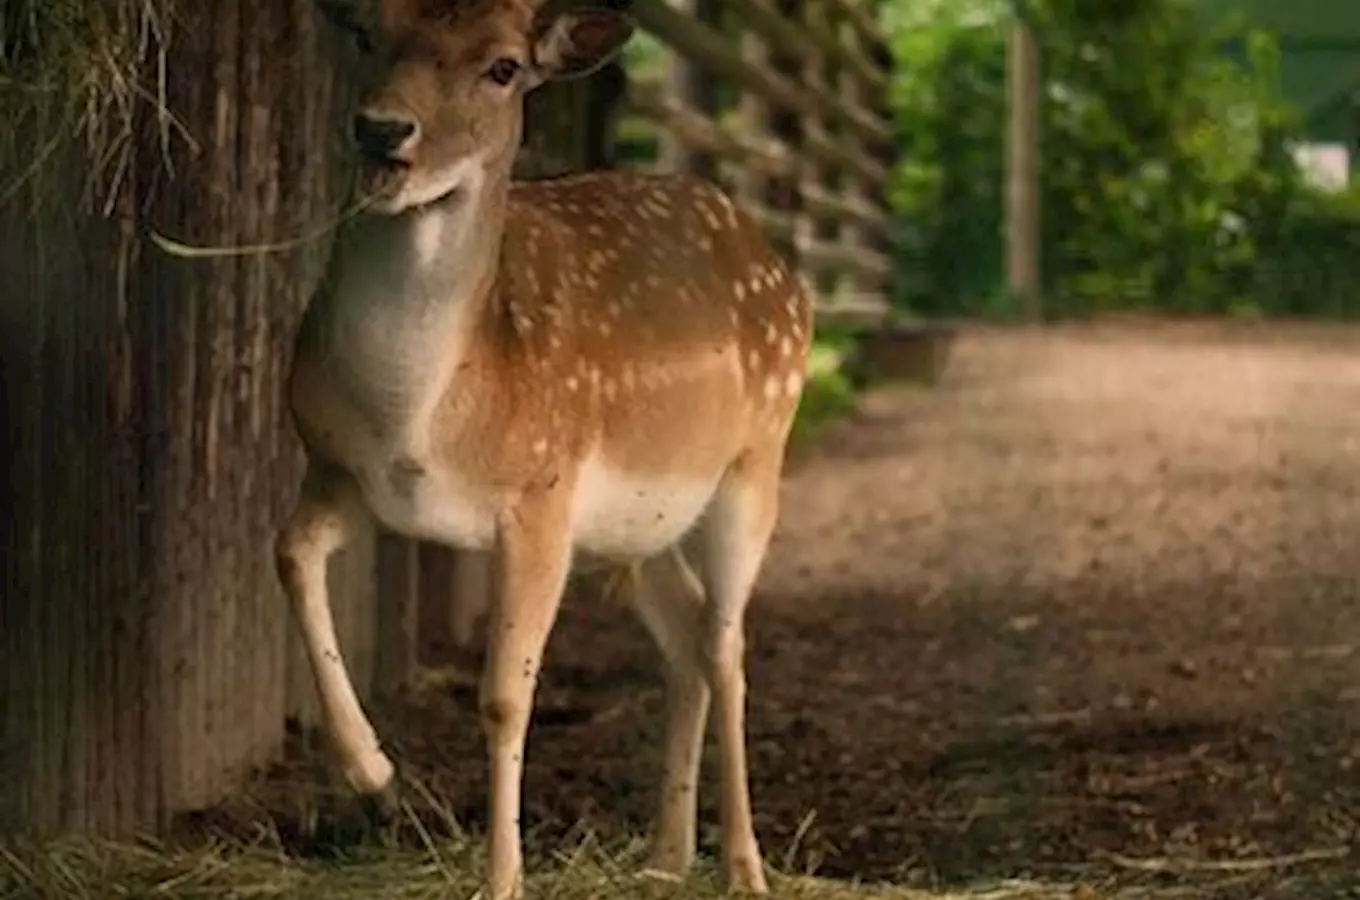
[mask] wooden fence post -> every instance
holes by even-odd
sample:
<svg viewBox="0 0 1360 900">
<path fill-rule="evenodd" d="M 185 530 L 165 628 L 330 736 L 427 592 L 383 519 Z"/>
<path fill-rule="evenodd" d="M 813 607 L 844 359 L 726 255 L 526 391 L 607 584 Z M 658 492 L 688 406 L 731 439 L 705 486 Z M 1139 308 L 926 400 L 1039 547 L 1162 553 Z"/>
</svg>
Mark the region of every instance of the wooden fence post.
<svg viewBox="0 0 1360 900">
<path fill-rule="evenodd" d="M 815 245 L 833 245 L 839 243 L 841 235 L 838 220 L 819 211 L 806 213 L 798 219 L 795 229 L 795 240 L 798 244 L 800 257 L 806 260 Z M 821 161 L 809 158 L 803 168 L 799 184 L 801 197 L 839 195 L 843 179 L 840 167 L 824 165 Z M 801 274 L 813 294 L 834 305 L 839 296 L 845 273 L 839 270 L 808 266 Z M 801 85 L 816 91 L 829 91 L 826 75 L 827 66 L 824 52 L 817 48 L 811 48 L 803 54 L 799 73 Z M 792 5 L 789 14 L 799 14 L 803 27 L 830 31 L 825 5 L 812 1 Z M 805 140 L 823 143 L 831 141 L 833 125 L 819 115 L 802 118 L 802 134 Z"/>
<path fill-rule="evenodd" d="M 251 770 L 273 761 L 284 744 L 293 622 L 273 565 L 272 538 L 294 502 L 303 460 L 282 408 L 283 382 L 297 321 L 324 259 L 325 241 L 285 252 L 203 260 L 169 255 L 146 239 L 152 230 L 195 245 L 229 246 L 289 240 L 335 217 L 344 174 L 327 145 L 347 92 L 331 65 L 312 5 L 301 0 L 206 0 L 143 32 L 146 60 L 163 51 L 169 76 L 154 100 L 99 106 L 112 144 L 98 148 L 54 123 L 70 124 L 57 91 L 34 92 L 10 130 L 23 139 L 0 143 L 0 170 L 30 173 L 0 213 L 0 263 L 12 286 L 0 298 L 7 335 L 4 379 L 11 392 L 11 542 L 0 555 L 0 833 L 92 832 L 113 836 L 152 833 L 178 813 L 218 802 Z M 361 674 L 372 637 L 372 565 L 335 594 L 339 611 L 358 623 L 350 644 L 361 696 L 372 686 Z M 156 15 L 159 2 L 129 5 L 129 15 Z M 147 86 L 158 74 L 149 69 L 128 82 Z M 114 185 L 98 180 L 100 169 L 121 174 Z M 34 170 L 33 146 L 48 148 Z"/>
<path fill-rule="evenodd" d="M 1006 224 L 1007 279 L 1009 288 L 1019 300 L 1025 317 L 1035 322 L 1043 317 L 1040 274 L 1039 191 L 1039 62 L 1037 45 L 1031 27 L 1018 14 L 1011 28 L 1008 52 L 1009 131 L 1007 161 Z"/>
<path fill-rule="evenodd" d="M 709 116 L 718 111 L 717 81 L 703 68 L 676 54 L 668 62 L 668 94 L 678 103 Z M 686 172 L 713 180 L 717 175 L 717 160 L 711 155 L 671 135 L 662 140 L 660 160 L 669 171 Z M 704 25 L 715 27 L 721 20 L 722 0 L 675 0 L 671 5 Z"/>
</svg>

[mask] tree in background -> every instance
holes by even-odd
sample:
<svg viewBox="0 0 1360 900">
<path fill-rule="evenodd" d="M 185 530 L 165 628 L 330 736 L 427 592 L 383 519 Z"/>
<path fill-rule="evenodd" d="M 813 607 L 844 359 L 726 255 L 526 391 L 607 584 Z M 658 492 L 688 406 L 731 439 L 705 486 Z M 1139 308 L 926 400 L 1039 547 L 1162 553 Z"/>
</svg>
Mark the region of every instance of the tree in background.
<svg viewBox="0 0 1360 900">
<path fill-rule="evenodd" d="M 1044 91 L 1041 101 L 1041 194 L 1046 307 L 1058 315 L 1140 307 L 1182 312 L 1222 312 L 1250 305 L 1264 311 L 1299 311 L 1298 296 L 1279 277 L 1300 233 L 1293 225 L 1313 203 L 1287 147 L 1299 124 L 1278 91 L 1278 50 L 1268 34 L 1239 28 L 1207 30 L 1187 0 L 1035 0 L 1024 9 L 1040 45 Z M 898 299 L 929 313 L 1010 314 L 1013 306 L 1002 288 L 1002 229 L 1006 108 L 1005 41 L 1013 7 L 1002 0 L 896 0 L 884 14 L 898 60 L 892 99 L 904 156 L 896 174 L 893 201 L 902 222 L 904 252 Z M 1243 52 L 1224 52 L 1230 41 Z"/>
</svg>

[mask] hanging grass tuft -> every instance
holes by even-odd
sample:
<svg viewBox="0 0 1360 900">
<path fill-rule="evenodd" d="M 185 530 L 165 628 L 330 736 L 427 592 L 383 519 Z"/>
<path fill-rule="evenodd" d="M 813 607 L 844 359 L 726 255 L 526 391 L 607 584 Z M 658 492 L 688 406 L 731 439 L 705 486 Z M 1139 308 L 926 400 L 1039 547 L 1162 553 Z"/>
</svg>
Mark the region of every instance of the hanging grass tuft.
<svg viewBox="0 0 1360 900">
<path fill-rule="evenodd" d="M 0 8 L 0 121 L 7 123 L 0 135 L 0 206 L 7 206 L 19 196 L 41 197 L 44 191 L 30 189 L 71 146 L 80 147 L 86 168 L 82 194 L 86 207 L 106 210 L 128 168 L 135 133 L 148 114 L 167 141 L 175 123 L 165 105 L 166 57 L 173 17 L 173 0 L 7 0 Z"/>
</svg>

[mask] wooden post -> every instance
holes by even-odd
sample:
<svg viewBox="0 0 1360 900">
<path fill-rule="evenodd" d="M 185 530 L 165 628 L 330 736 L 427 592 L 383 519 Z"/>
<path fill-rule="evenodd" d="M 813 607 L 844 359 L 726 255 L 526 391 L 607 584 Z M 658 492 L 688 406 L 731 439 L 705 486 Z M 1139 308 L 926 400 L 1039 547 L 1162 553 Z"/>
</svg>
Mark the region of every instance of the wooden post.
<svg viewBox="0 0 1360 900">
<path fill-rule="evenodd" d="M 802 189 L 805 194 L 814 192 L 834 196 L 842 194 L 846 186 L 846 178 L 837 167 L 810 164 L 805 168 Z M 814 243 L 827 246 L 839 245 L 843 234 L 839 221 L 823 215 L 808 219 L 806 226 L 795 233 L 805 249 Z M 817 302 L 831 304 L 844 299 L 843 295 L 848 279 L 844 272 L 823 269 L 806 272 L 806 281 L 814 288 Z M 828 62 L 823 52 L 815 51 L 804 57 L 801 83 L 815 90 L 825 90 L 830 87 L 827 74 Z M 835 33 L 838 23 L 831 20 L 829 11 L 822 3 L 804 3 L 801 8 L 803 25 Z M 827 119 L 816 117 L 806 121 L 804 133 L 816 140 L 837 137 L 852 141 L 843 131 L 838 135 L 833 135 L 833 126 Z"/>
<path fill-rule="evenodd" d="M 838 88 L 847 105 L 858 107 L 875 114 L 879 113 L 875 92 L 851 66 L 842 65 L 838 81 Z M 885 280 L 859 271 L 853 271 L 845 278 L 851 303 L 860 303 L 876 292 L 880 297 L 885 293 Z M 873 229 L 851 223 L 842 228 L 842 245 L 848 248 L 875 250 L 877 237 Z M 836 23 L 835 32 L 848 47 L 858 50 L 867 58 L 872 58 L 874 49 L 852 23 L 845 21 Z M 858 202 L 867 208 L 873 208 L 876 203 L 876 192 L 860 178 L 849 173 L 845 191 L 847 198 Z M 865 149 L 868 155 L 874 156 L 879 147 L 866 144 Z"/>
<path fill-rule="evenodd" d="M 284 409 L 286 369 L 299 317 L 319 275 L 328 241 L 276 254 L 189 260 L 160 251 L 146 237 L 154 231 L 198 245 L 270 244 L 290 238 L 335 215 L 347 169 L 327 148 L 349 87 L 337 76 L 310 3 L 213 0 L 185 9 L 134 53 L 166 57 L 165 96 L 101 117 L 97 134 L 123 136 L 101 147 L 68 130 L 63 86 L 19 99 L 12 139 L 0 141 L 0 170 L 29 174 L 0 205 L 0 265 L 12 284 L 0 298 L 10 477 L 2 499 L 7 526 L 0 562 L 0 835 L 39 838 L 77 830 L 128 838 L 152 833 L 183 811 L 211 806 L 230 793 L 245 774 L 274 760 L 284 744 L 290 637 L 297 632 L 272 561 L 273 535 L 291 512 L 304 460 Z M 336 592 L 337 612 L 372 610 L 371 564 Z M 162 140 L 161 108 L 169 108 L 194 140 Z M 366 700 L 371 683 L 357 673 L 367 649 L 353 647 L 356 690 Z M 363 561 L 366 541 L 357 539 L 347 559 Z M 36 166 L 32 146 L 45 148 Z"/>
<path fill-rule="evenodd" d="M 718 106 L 718 84 L 711 75 L 682 56 L 672 53 L 669 62 L 668 93 L 683 106 L 711 117 L 716 113 Z M 677 138 L 667 135 L 661 143 L 659 160 L 668 171 L 691 173 L 711 180 L 717 177 L 717 160 L 710 155 L 696 151 Z M 676 0 L 672 4 L 679 11 L 685 12 L 701 24 L 716 28 L 720 26 L 722 5 L 720 0 Z"/>
<path fill-rule="evenodd" d="M 616 146 L 618 122 L 627 90 L 627 72 L 621 61 L 616 59 L 608 64 L 591 78 L 591 89 L 587 97 L 587 124 L 584 139 L 585 143 L 582 164 L 588 169 L 613 169 L 616 165 Z"/>
<path fill-rule="evenodd" d="M 1350 95 L 1349 101 L 1349 130 L 1347 147 L 1349 154 L 1349 166 L 1353 181 L 1355 174 L 1360 172 L 1360 87 Z"/>
<path fill-rule="evenodd" d="M 796 172 L 789 175 L 766 179 L 765 206 L 787 217 L 791 227 L 789 233 L 776 238 L 776 245 L 800 276 L 804 275 L 801 232 L 807 227 L 800 190 L 800 173 Z M 765 124 L 769 134 L 794 153 L 800 152 L 803 138 L 803 120 L 796 114 L 786 109 L 773 107 L 767 104 L 765 108 Z M 764 61 L 773 72 L 796 81 L 800 74 L 800 61 L 773 45 L 766 45 Z M 775 0 L 775 5 L 781 15 L 790 17 L 796 14 L 799 0 Z"/>
<path fill-rule="evenodd" d="M 1040 81 L 1038 50 L 1031 27 L 1018 15 L 1011 29 L 1008 58 L 1008 78 L 1010 111 L 1007 165 L 1006 249 L 1008 287 L 1019 298 L 1025 318 L 1036 321 L 1043 317 L 1040 276 L 1039 193 L 1039 160 L 1038 110 Z"/>
<path fill-rule="evenodd" d="M 820 187 L 820 166 L 814 162 L 803 160 L 794 183 L 797 197 L 798 210 L 793 217 L 792 242 L 796 258 L 797 273 L 809 295 L 818 298 L 822 286 L 807 261 L 807 252 L 816 239 L 817 222 L 807 211 L 803 198 L 810 191 Z M 825 137 L 825 130 L 816 116 L 803 117 L 793 116 L 790 131 L 799 143 L 807 137 Z M 798 84 L 813 75 L 820 61 L 796 60 L 785 62 L 788 72 Z M 797 17 L 804 7 L 800 0 L 781 0 L 780 7 L 785 16 Z"/>
<path fill-rule="evenodd" d="M 763 139 L 770 135 L 770 111 L 768 105 L 754 93 L 743 92 L 738 102 L 738 113 L 742 128 L 748 137 L 758 136 Z M 735 190 L 738 200 L 758 216 L 766 206 L 767 179 L 758 171 L 749 167 L 740 167 L 736 180 Z M 768 65 L 769 52 L 764 40 L 756 32 L 748 32 L 741 38 L 741 52 L 743 57 L 754 64 L 762 66 Z"/>
<path fill-rule="evenodd" d="M 375 562 L 378 593 L 373 626 L 377 635 L 375 688 L 383 694 L 391 694 L 408 685 L 416 673 L 418 620 L 420 597 L 418 543 L 391 533 L 376 530 Z"/>
</svg>

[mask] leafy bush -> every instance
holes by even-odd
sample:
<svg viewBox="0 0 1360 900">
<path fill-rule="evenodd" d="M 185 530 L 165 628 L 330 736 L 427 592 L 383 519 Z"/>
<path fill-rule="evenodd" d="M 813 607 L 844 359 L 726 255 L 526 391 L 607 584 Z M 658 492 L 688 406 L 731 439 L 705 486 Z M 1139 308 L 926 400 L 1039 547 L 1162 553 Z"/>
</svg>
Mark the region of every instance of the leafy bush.
<svg viewBox="0 0 1360 900">
<path fill-rule="evenodd" d="M 800 442 L 818 433 L 823 426 L 853 410 L 856 403 L 857 392 L 842 364 L 853 345 L 853 336 L 829 327 L 819 331 L 813 342 L 809 357 L 807 377 L 793 427 L 793 439 Z"/>
<path fill-rule="evenodd" d="M 1137 307 L 1210 314 L 1250 307 L 1263 312 L 1308 312 L 1336 302 L 1301 286 L 1320 271 L 1310 255 L 1354 230 L 1353 203 L 1343 216 L 1307 189 L 1287 147 L 1299 124 L 1278 91 L 1278 49 L 1266 33 L 1239 28 L 1206 31 L 1188 0 L 1035 0 L 1027 9 L 1040 48 L 1044 86 L 1041 101 L 1041 238 L 1047 309 L 1058 315 Z M 1005 315 L 1016 309 L 1003 287 L 1004 154 L 1007 118 L 1006 45 L 1011 9 L 999 0 L 898 0 L 886 16 L 898 62 L 892 95 L 902 156 L 891 194 L 904 238 L 897 299 L 929 313 Z M 1332 281 L 1352 278 L 1338 253 L 1332 265 L 1320 267 Z"/>
</svg>

